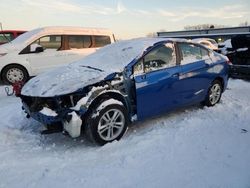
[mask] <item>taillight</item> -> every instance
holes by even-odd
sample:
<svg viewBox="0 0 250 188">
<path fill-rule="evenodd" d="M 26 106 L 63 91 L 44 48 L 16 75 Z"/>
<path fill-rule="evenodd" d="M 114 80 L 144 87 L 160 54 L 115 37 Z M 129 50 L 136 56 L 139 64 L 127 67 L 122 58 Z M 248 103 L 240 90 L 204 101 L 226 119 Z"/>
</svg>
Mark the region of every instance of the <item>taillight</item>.
<svg viewBox="0 0 250 188">
<path fill-rule="evenodd" d="M 232 65 L 232 62 L 229 60 L 227 60 L 227 64 L 230 65 Z"/>
</svg>

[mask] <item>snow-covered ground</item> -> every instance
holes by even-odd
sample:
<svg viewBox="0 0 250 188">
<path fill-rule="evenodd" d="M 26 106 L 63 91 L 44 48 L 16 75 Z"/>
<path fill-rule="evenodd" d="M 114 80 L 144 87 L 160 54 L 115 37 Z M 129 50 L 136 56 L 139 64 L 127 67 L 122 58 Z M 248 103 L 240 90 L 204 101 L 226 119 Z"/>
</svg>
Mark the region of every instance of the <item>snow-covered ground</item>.
<svg viewBox="0 0 250 188">
<path fill-rule="evenodd" d="M 6 188 L 51 187 L 55 188 L 70 187 L 76 188 L 81 187 L 120 187 L 129 188 L 134 187 L 195 188 L 250 188 L 250 182 L 250 82 L 239 80 L 230 80 L 228 90 L 224 93 L 221 103 L 211 108 L 197 106 L 175 111 L 147 121 L 134 124 L 121 141 L 108 144 L 102 147 L 93 146 L 87 143 L 84 138 L 72 139 L 61 134 L 56 134 L 43 136 L 38 133 L 42 128 L 41 124 L 31 119 L 26 119 L 21 110 L 21 104 L 18 98 L 5 96 L 4 86 L 0 86 L 0 188 Z"/>
</svg>

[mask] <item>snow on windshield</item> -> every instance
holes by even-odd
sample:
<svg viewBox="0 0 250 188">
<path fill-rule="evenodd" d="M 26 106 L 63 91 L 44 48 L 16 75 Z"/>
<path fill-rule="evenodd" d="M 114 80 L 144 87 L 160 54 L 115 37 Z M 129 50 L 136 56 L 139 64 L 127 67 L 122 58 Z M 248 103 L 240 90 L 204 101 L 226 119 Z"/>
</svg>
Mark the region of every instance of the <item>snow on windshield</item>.
<svg viewBox="0 0 250 188">
<path fill-rule="evenodd" d="M 160 41 L 166 40 L 168 39 L 156 38 L 142 38 L 138 39 L 134 39 L 125 41 L 121 41 L 107 46 L 100 49 L 95 53 L 90 55 L 79 61 L 71 64 L 68 66 L 82 66 L 82 65 L 94 67 L 104 70 L 106 72 L 119 72 L 123 70 L 126 65 L 127 65 L 137 57 L 141 55 L 146 49 L 147 48 Z"/>
</svg>

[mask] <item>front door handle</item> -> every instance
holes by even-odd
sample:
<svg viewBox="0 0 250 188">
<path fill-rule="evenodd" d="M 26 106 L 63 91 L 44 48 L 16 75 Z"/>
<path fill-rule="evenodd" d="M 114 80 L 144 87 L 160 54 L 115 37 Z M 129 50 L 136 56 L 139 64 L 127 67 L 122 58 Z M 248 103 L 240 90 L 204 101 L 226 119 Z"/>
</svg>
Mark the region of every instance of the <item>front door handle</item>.
<svg viewBox="0 0 250 188">
<path fill-rule="evenodd" d="M 141 79 L 146 79 L 146 75 L 141 75 Z"/>
</svg>

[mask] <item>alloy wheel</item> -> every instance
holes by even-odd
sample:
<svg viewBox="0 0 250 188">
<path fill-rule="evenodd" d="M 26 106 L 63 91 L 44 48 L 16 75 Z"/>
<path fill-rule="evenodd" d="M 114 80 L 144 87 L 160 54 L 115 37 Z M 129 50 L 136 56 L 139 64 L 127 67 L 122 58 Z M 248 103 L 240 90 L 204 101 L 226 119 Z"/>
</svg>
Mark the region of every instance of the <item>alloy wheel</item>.
<svg viewBox="0 0 250 188">
<path fill-rule="evenodd" d="M 211 105 L 212 105 L 216 104 L 219 100 L 221 95 L 221 86 L 217 83 L 213 85 L 210 89 L 209 102 L 210 100 Z"/>
<path fill-rule="evenodd" d="M 125 118 L 123 113 L 118 109 L 110 109 L 110 110 L 103 114 L 100 119 L 98 124 L 98 128 L 97 130 L 99 135 L 103 140 L 107 141 L 111 141 L 115 139 L 120 135 L 123 130 L 125 123 Z"/>
</svg>

